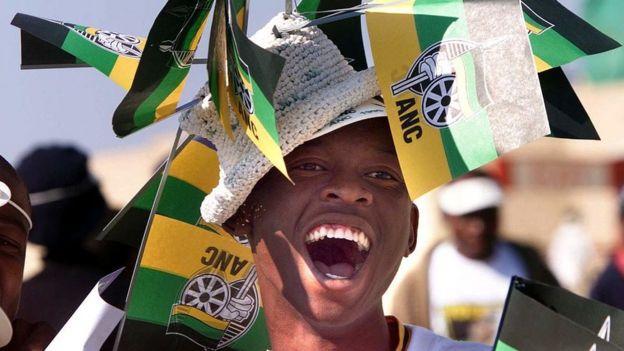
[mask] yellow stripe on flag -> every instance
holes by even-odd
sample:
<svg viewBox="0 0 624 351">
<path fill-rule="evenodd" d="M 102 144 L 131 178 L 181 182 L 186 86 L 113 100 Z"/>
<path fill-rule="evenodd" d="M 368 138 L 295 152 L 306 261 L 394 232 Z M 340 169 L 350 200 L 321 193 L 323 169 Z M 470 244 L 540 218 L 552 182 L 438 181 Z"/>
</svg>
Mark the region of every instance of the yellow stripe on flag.
<svg viewBox="0 0 624 351">
<path fill-rule="evenodd" d="M 535 55 L 533 55 L 534 61 L 538 72 L 542 72 L 548 70 L 552 68 L 552 66 L 547 63 L 537 56 Z"/>
<path fill-rule="evenodd" d="M 172 318 L 175 318 L 175 316 L 181 314 L 190 316 L 211 327 L 218 330 L 225 330 L 229 324 L 229 322 L 220 320 L 211 316 L 208 314 L 196 308 L 190 306 L 182 305 L 178 304 L 178 305 L 173 306 L 171 314 Z"/>
<path fill-rule="evenodd" d="M 140 61 L 138 58 L 133 58 L 122 56 L 118 56 L 114 66 L 109 76 L 109 78 L 119 85 L 125 90 L 128 91 L 131 87 L 133 81 Z M 145 45 L 142 43 L 143 47 Z"/>
<path fill-rule="evenodd" d="M 189 278 L 203 271 L 216 271 L 228 281 L 244 279 L 253 265 L 251 250 L 238 242 L 230 236 L 222 236 L 197 226 L 192 225 L 160 215 L 155 215 L 147 240 L 140 267 L 162 271 L 179 276 Z"/>
<path fill-rule="evenodd" d="M 383 95 L 395 146 L 408 191 L 413 200 L 437 186 L 452 179 L 445 153 L 443 142 L 439 130 L 429 126 L 424 120 L 421 109 L 421 97 L 408 90 L 393 97 L 391 90 L 391 85 L 405 79 L 411 67 L 422 51 L 420 47 L 410 1 L 408 7 L 404 2 L 399 5 L 374 8 L 366 12 L 366 17 L 372 52 L 377 72 L 378 81 Z M 411 111 L 413 118 L 407 119 Z M 415 110 L 418 114 L 414 115 Z"/>
<path fill-rule="evenodd" d="M 174 113 L 181 96 L 184 87 L 188 76 L 186 76 L 178 85 L 165 99 L 158 107 L 156 110 L 155 121 L 171 116 Z"/>
<path fill-rule="evenodd" d="M 525 24 L 529 32 L 533 33 L 534 34 L 539 34 L 545 29 L 536 26 L 530 23 L 525 21 Z"/>
<path fill-rule="evenodd" d="M 219 176 L 218 168 L 219 164 L 217 155 L 214 150 L 198 141 L 190 141 L 184 148 L 174 159 L 170 167 L 169 175 L 184 181 L 192 185 L 206 193 L 210 193 L 214 187 L 218 184 Z"/>
</svg>

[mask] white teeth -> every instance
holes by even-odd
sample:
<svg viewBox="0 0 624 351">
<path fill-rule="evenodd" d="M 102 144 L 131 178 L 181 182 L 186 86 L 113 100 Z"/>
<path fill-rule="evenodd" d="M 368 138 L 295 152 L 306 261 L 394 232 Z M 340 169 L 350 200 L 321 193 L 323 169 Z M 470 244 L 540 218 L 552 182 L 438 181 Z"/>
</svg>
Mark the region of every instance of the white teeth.
<svg viewBox="0 0 624 351">
<path fill-rule="evenodd" d="M 345 238 L 345 234 L 343 229 L 341 228 L 337 228 L 335 232 L 335 236 L 334 237 L 338 239 L 343 239 Z"/>
<path fill-rule="evenodd" d="M 325 273 L 325 276 L 331 279 L 335 279 L 340 280 L 349 279 L 346 277 L 344 277 L 336 275 L 329 273 Z"/>
<path fill-rule="evenodd" d="M 329 238 L 334 238 L 335 234 L 335 231 L 332 229 L 328 229 L 326 236 Z"/>
<path fill-rule="evenodd" d="M 324 226 L 321 226 L 306 235 L 305 243 L 310 243 L 315 242 L 327 238 L 332 238 L 348 240 L 357 243 L 359 251 L 368 251 L 370 248 L 370 242 L 367 236 L 362 232 L 352 228 L 344 227 L 333 228 Z"/>
</svg>

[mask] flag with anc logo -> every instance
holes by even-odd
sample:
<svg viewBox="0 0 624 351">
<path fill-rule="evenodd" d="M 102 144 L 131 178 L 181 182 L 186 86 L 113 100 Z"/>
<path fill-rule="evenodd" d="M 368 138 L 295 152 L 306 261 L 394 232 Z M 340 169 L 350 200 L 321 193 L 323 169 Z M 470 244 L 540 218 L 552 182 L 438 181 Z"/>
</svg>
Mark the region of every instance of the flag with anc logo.
<svg viewBox="0 0 624 351">
<path fill-rule="evenodd" d="M 512 1 L 492 2 L 422 0 L 397 2 L 385 0 L 373 2 L 381 6 L 366 9 L 366 17 L 372 53 L 398 156 L 410 196 L 414 199 L 437 186 L 495 159 L 498 155 L 549 133 L 547 118 L 520 11 L 520 4 Z M 500 16 L 501 21 L 510 21 L 504 28 L 498 28 L 475 14 L 480 10 L 490 12 L 487 17 Z M 514 136 L 513 128 L 529 132 L 521 137 Z M 531 112 L 518 105 L 523 100 Z M 508 58 L 505 62 L 493 58 L 497 56 Z M 509 85 L 519 88 L 509 92 Z M 500 108 L 503 104 L 509 108 Z"/>
<path fill-rule="evenodd" d="M 90 65 L 106 75 L 117 84 L 126 90 L 130 88 L 146 43 L 145 38 L 60 21 L 44 19 L 24 14 L 17 13 L 11 23 L 22 30 L 22 67 L 42 66 L 47 67 L 61 67 L 65 65 L 84 64 Z M 68 53 L 67 54 L 54 50 L 55 46 Z"/>
<path fill-rule="evenodd" d="M 227 45 L 228 94 L 230 105 L 236 115 L 239 122 L 245 129 L 247 135 L 258 148 L 283 175 L 288 176 L 280 145 L 275 118 L 275 111 L 273 107 L 273 94 L 285 62 L 283 58 L 260 47 L 254 43 L 244 34 L 235 18 L 229 15 L 230 19 L 227 23 Z M 235 8 L 231 7 L 231 14 L 236 12 Z"/>
<path fill-rule="evenodd" d="M 523 13 L 534 55 L 535 62 L 539 72 L 563 65 L 582 57 L 607 51 L 620 47 L 619 43 L 599 31 L 563 6 L 557 0 L 522 0 Z"/>
<path fill-rule="evenodd" d="M 233 137 L 229 111 L 234 111 L 240 125 L 245 129 L 246 134 L 250 139 L 275 167 L 288 177 L 280 146 L 275 120 L 275 111 L 272 104 L 274 91 L 284 65 L 284 59 L 254 44 L 245 34 L 243 29 L 246 25 L 247 3 L 242 0 L 223 0 L 216 3 L 211 35 L 208 69 L 211 97 L 224 129 L 229 136 Z"/>
<path fill-rule="evenodd" d="M 204 139 L 196 137 L 180 145 L 171 164 L 162 195 L 145 241 L 138 268 L 135 272 L 126 310 L 127 314 L 120 337 L 119 350 L 153 349 L 164 350 L 186 349 L 191 350 L 266 350 L 269 346 L 262 305 L 256 284 L 256 273 L 251 251 L 245 239 L 233 237 L 218 226 L 202 222 L 199 212 L 201 201 L 218 182 L 218 160 L 212 145 Z M 158 180 L 153 177 L 114 221 L 107 238 L 136 245 L 148 222 L 149 210 L 154 201 Z M 126 239 L 120 235 L 130 235 Z"/>
<path fill-rule="evenodd" d="M 198 44 L 209 14 L 213 0 L 169 0 L 156 18 L 148 36 L 146 45 L 129 92 L 124 98 L 116 110 L 113 117 L 113 129 L 118 136 L 125 136 L 175 113 Z"/>
<path fill-rule="evenodd" d="M 528 350 L 533 351 L 568 350 L 591 351 L 619 351 L 624 350 L 624 334 L 620 332 L 624 329 L 624 312 L 608 305 L 576 295 L 564 289 L 517 277 L 513 277 L 495 344 L 495 351 L 521 351 Z"/>
</svg>

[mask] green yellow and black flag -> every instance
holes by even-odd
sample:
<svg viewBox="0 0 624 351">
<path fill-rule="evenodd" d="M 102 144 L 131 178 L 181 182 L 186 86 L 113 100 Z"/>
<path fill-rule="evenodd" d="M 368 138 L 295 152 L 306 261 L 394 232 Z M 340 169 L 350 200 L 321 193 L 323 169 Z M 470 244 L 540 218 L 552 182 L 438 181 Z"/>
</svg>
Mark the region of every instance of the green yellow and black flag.
<svg viewBox="0 0 624 351">
<path fill-rule="evenodd" d="M 115 111 L 113 118 L 113 129 L 118 136 L 125 136 L 175 113 L 197 47 L 214 0 L 169 0 L 157 17 L 149 33 L 143 54 L 130 90 Z"/>
<path fill-rule="evenodd" d="M 227 51 L 228 95 L 231 108 L 235 113 L 240 123 L 245 129 L 248 137 L 279 171 L 288 177 L 286 167 L 284 162 L 275 120 L 275 111 L 273 107 L 273 94 L 285 62 L 283 58 L 260 47 L 251 41 L 243 32 L 235 16 L 239 11 L 234 7 L 234 3 L 230 3 L 230 19 L 227 23 Z"/>
<path fill-rule="evenodd" d="M 551 286 L 517 277 L 513 277 L 494 348 L 497 351 L 549 351 L 553 350 L 606 351 L 624 351 L 624 336 L 621 332 L 624 328 L 624 312 L 608 305 L 581 297 L 561 288 Z"/>
<path fill-rule="evenodd" d="M 555 0 L 522 0 L 523 13 L 538 72 L 561 66 L 582 57 L 611 50 L 621 46 L 616 41 L 605 35 L 566 8 Z"/>
<path fill-rule="evenodd" d="M 17 13 L 11 23 L 22 30 L 22 68 L 62 67 L 91 66 L 103 73 L 116 83 L 126 90 L 130 89 L 137 68 L 146 43 L 146 39 L 138 36 L 124 34 L 82 25 L 73 24 L 60 21 L 44 19 L 33 16 Z"/>
<path fill-rule="evenodd" d="M 233 237 L 218 226 L 200 221 L 199 207 L 204 197 L 218 182 L 218 162 L 215 150 L 207 140 L 196 137 L 182 143 L 172 160 L 157 210 L 145 239 L 143 251 L 134 277 L 126 309 L 127 315 L 119 341 L 119 350 L 153 349 L 164 350 L 266 350 L 269 346 L 262 304 L 256 284 L 256 274 L 251 252 L 245 240 Z M 156 196 L 161 169 L 110 224 L 107 239 L 119 241 L 138 247 L 148 222 L 150 209 Z"/>
</svg>

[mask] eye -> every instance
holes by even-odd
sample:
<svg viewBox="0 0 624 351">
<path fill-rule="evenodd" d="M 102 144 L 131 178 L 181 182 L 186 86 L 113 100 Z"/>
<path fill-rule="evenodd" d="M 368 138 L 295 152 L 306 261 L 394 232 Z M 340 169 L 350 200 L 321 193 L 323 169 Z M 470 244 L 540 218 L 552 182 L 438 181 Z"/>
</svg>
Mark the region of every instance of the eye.
<svg viewBox="0 0 624 351">
<path fill-rule="evenodd" d="M 14 254 L 19 254 L 23 251 L 22 250 L 21 246 L 12 240 L 6 239 L 2 237 L 0 237 L 0 251 L 7 252 Z"/>
<path fill-rule="evenodd" d="M 310 162 L 306 162 L 297 165 L 291 168 L 291 169 L 295 170 L 310 171 L 321 171 L 325 169 L 325 168 L 320 165 L 316 163 Z"/>
<path fill-rule="evenodd" d="M 393 175 L 388 172 L 382 171 L 374 171 L 366 174 L 367 176 L 375 179 L 384 180 L 392 180 L 396 181 L 397 180 Z"/>
</svg>

